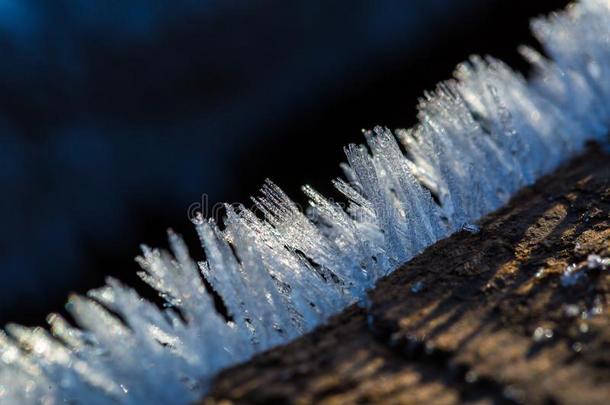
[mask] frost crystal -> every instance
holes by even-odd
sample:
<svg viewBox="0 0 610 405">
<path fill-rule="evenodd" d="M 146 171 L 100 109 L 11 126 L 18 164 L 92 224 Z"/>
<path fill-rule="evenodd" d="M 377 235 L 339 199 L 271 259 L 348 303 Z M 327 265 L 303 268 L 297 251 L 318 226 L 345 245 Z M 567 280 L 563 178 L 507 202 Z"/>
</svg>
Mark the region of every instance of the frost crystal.
<svg viewBox="0 0 610 405">
<path fill-rule="evenodd" d="M 66 306 L 79 327 L 73 326 L 58 314 L 47 317 L 51 330 L 8 325 L 0 335 L 0 395 L 2 403 L 189 403 L 202 395 L 218 370 L 247 359 L 258 352 L 287 341 L 311 329 L 350 304 L 361 300 L 375 281 L 438 240 L 444 238 L 506 203 L 511 195 L 582 150 L 587 140 L 604 141 L 610 122 L 610 0 L 583 0 L 563 12 L 533 22 L 533 29 L 551 60 L 524 46 L 520 51 L 535 67 L 535 75 L 528 81 L 496 59 L 475 57 L 458 67 L 454 79 L 443 83 L 419 102 L 419 126 L 394 133 L 381 127 L 365 133 L 366 145 L 350 145 L 345 149 L 348 164 L 343 165 L 346 179 L 333 182 L 349 202 L 346 210 L 306 185 L 313 221 L 274 184 L 267 181 L 260 197 L 254 199 L 257 213 L 246 208 L 227 206 L 227 217 L 222 226 L 200 217 L 195 223 L 207 260 L 195 264 L 179 236 L 169 233 L 171 252 L 144 247 L 138 260 L 143 269 L 140 276 L 160 293 L 169 304 L 162 310 L 116 280 L 109 279 L 104 287 L 70 299 Z M 227 314 L 220 314 L 206 285 L 222 298 Z M 605 259 L 590 256 L 588 267 L 607 268 Z M 573 272 L 567 272 L 565 283 L 571 284 Z M 469 225 L 463 229 L 476 233 L 477 227 Z M 543 329 L 534 334 L 549 337 Z"/>
<path fill-rule="evenodd" d="M 560 280 L 563 287 L 570 287 L 578 284 L 581 280 L 587 276 L 587 270 L 596 270 L 605 271 L 610 265 L 610 258 L 603 258 L 598 255 L 592 254 L 588 256 L 586 261 L 578 264 L 570 264 L 563 272 Z"/>
</svg>

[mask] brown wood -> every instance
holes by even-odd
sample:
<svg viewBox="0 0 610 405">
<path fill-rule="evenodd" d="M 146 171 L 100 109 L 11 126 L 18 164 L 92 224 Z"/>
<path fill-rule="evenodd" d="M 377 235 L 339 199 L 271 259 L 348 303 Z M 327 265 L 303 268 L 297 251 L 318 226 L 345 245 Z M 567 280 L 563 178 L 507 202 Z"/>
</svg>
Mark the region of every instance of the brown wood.
<svg viewBox="0 0 610 405">
<path fill-rule="evenodd" d="M 205 403 L 414 403 L 531 403 L 610 404 L 610 318 L 607 313 L 610 294 L 610 270 L 580 268 L 582 275 L 573 286 L 562 286 L 561 276 L 568 265 L 584 263 L 590 253 L 610 257 L 610 158 L 594 146 L 588 152 L 558 171 L 519 193 L 508 206 L 482 220 L 480 234 L 461 232 L 436 244 L 379 283 L 370 293 L 366 308 L 351 307 L 321 327 L 296 341 L 257 356 L 249 362 L 226 370 L 218 376 Z"/>
</svg>

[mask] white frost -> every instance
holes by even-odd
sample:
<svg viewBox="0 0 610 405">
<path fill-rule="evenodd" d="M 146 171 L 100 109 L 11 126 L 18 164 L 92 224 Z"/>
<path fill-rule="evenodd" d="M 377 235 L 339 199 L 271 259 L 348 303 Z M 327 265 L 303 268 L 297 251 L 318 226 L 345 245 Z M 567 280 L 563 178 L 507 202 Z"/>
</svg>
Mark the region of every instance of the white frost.
<svg viewBox="0 0 610 405">
<path fill-rule="evenodd" d="M 244 207 L 228 207 L 223 227 L 200 217 L 195 223 L 207 260 L 195 264 L 179 236 L 169 233 L 171 252 L 143 247 L 141 277 L 162 294 L 169 306 L 162 310 L 138 296 L 135 291 L 113 279 L 84 297 L 72 296 L 66 306 L 78 325 L 78 329 L 58 315 L 49 315 L 50 330 L 9 325 L 0 336 L 0 403 L 187 403 L 201 397 L 218 370 L 250 358 L 253 354 L 290 340 L 311 329 L 350 304 L 360 300 L 375 281 L 438 240 L 464 228 L 476 231 L 475 220 L 505 204 L 511 195 L 583 150 L 586 140 L 605 140 L 610 124 L 610 0 L 583 0 L 561 13 L 533 22 L 533 30 L 551 59 L 547 60 L 531 48 L 522 47 L 522 54 L 535 66 L 535 75 L 528 81 L 496 59 L 475 57 L 458 67 L 454 79 L 443 83 L 419 102 L 419 126 L 394 133 L 379 127 L 365 134 L 367 145 L 351 145 L 346 148 L 348 164 L 343 166 L 346 178 L 333 183 L 350 203 L 345 210 L 307 185 L 304 190 L 310 200 L 310 215 L 302 212 L 276 185 L 267 181 L 259 198 L 254 198 L 257 213 Z M 229 319 L 217 312 L 211 292 L 206 290 L 202 277 L 224 301 Z"/>
</svg>

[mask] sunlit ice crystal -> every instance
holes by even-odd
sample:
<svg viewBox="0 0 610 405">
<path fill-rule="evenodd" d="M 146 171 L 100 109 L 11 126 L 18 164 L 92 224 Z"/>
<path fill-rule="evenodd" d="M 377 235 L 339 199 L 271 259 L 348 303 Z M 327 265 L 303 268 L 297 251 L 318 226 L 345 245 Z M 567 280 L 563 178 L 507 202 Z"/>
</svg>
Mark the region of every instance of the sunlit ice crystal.
<svg viewBox="0 0 610 405">
<path fill-rule="evenodd" d="M 83 296 L 72 296 L 67 305 L 72 321 L 54 313 L 48 317 L 49 329 L 8 325 L 0 335 L 0 403 L 76 403 L 89 404 L 190 403 L 202 397 L 218 370 L 246 360 L 261 351 L 290 340 L 310 330 L 350 304 L 360 302 L 377 280 L 437 241 L 457 231 L 478 232 L 477 219 L 505 204 L 514 193 L 583 150 L 586 141 L 606 142 L 610 121 L 610 2 L 606 0 L 584 0 L 553 16 L 535 20 L 531 26 L 549 58 L 526 46 L 519 49 L 534 68 L 534 75 L 527 79 L 492 57 L 473 57 L 458 67 L 453 78 L 424 95 L 419 104 L 419 123 L 415 128 L 393 132 L 381 127 L 365 132 L 366 145 L 349 145 L 346 149 L 347 163 L 341 164 L 346 177 L 332 182 L 345 201 L 341 205 L 307 185 L 303 189 L 310 202 L 307 210 L 302 210 L 275 184 L 268 180 L 252 207 L 226 206 L 227 217 L 220 224 L 199 216 L 194 221 L 206 259 L 195 263 L 181 237 L 169 231 L 169 251 L 144 246 L 139 261 L 142 279 L 158 292 L 167 305 L 159 306 L 144 299 L 134 290 L 111 277 L 104 286 Z M 607 271 L 609 260 L 592 254 L 584 265 L 568 268 L 560 279 L 565 288 L 581 282 L 587 271 Z M 412 294 L 426 288 L 420 281 L 412 286 Z"/>
</svg>

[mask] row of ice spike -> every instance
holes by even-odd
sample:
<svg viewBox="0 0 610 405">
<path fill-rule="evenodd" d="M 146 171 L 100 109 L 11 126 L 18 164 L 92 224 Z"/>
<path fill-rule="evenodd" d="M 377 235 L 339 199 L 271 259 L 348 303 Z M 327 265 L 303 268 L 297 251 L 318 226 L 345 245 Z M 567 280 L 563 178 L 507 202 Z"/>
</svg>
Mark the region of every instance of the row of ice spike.
<svg viewBox="0 0 610 405">
<path fill-rule="evenodd" d="M 475 57 L 457 68 L 454 79 L 444 82 L 420 101 L 418 127 L 393 133 L 381 127 L 365 134 L 367 146 L 351 145 L 346 148 L 345 179 L 333 183 L 349 203 L 346 209 L 307 186 L 303 188 L 311 203 L 308 212 L 303 212 L 273 183 L 264 184 L 261 197 L 254 199 L 256 211 L 228 205 L 223 227 L 201 217 L 194 221 L 207 259 L 195 264 L 179 236 L 169 233 L 171 253 L 146 247 L 138 260 L 143 268 L 142 278 L 161 293 L 170 306 L 160 309 L 117 280 L 109 279 L 106 286 L 89 292 L 87 297 L 71 296 L 67 307 L 79 329 L 55 313 L 48 318 L 50 329 L 8 325 L 0 337 L 0 403 L 187 403 L 203 395 L 216 372 L 305 333 L 350 304 L 362 299 L 374 282 L 435 242 L 503 205 L 517 191 L 580 152 L 588 140 L 604 140 L 610 125 L 610 0 L 584 0 L 552 16 L 533 21 L 532 28 L 549 58 L 526 46 L 520 50 L 536 69 L 529 81 L 496 59 Z M 219 313 L 201 276 L 226 305 L 226 314 Z"/>
</svg>

